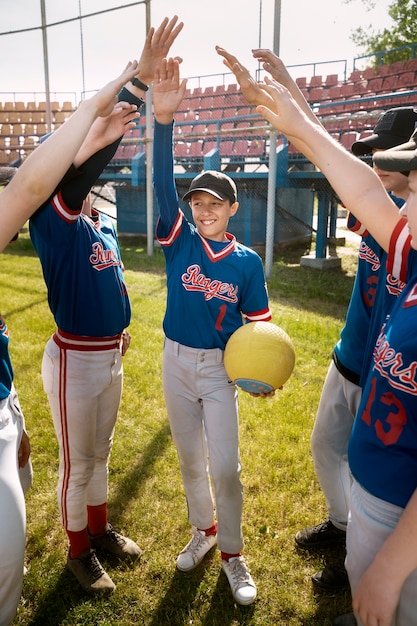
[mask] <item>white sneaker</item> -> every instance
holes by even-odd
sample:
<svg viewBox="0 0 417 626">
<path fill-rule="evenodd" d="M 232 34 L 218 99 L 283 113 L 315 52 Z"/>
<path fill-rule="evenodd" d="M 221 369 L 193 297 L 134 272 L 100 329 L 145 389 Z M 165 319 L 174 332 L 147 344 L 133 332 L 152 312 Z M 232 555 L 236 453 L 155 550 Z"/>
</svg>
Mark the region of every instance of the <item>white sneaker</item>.
<svg viewBox="0 0 417 626">
<path fill-rule="evenodd" d="M 229 581 L 229 582 L 233 596 L 236 602 L 242 605 L 249 605 L 256 599 L 257 593 L 256 587 L 246 564 L 243 556 L 236 557 L 232 557 L 227 561 L 222 559 L 222 567 Z"/>
<path fill-rule="evenodd" d="M 193 528 L 191 531 L 193 536 L 189 543 L 185 547 L 178 556 L 176 561 L 176 565 L 179 570 L 184 572 L 189 571 L 197 567 L 207 553 L 217 542 L 217 535 L 206 535 L 204 531 Z"/>
</svg>

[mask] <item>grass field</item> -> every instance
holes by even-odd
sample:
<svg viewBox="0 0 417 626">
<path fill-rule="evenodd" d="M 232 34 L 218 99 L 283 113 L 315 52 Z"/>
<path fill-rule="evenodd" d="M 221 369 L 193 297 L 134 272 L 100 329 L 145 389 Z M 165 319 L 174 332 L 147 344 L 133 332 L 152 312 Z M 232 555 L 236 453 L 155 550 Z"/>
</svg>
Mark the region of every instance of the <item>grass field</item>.
<svg viewBox="0 0 417 626">
<path fill-rule="evenodd" d="M 268 285 L 274 321 L 291 335 L 297 352 L 293 376 L 274 398 L 261 400 L 240 392 L 242 479 L 244 486 L 244 518 L 245 554 L 258 589 L 258 601 L 246 608 L 234 604 L 225 575 L 221 572 L 219 552 L 213 550 L 197 569 L 186 575 L 175 570 L 175 557 L 190 537 L 176 453 L 170 437 L 161 387 L 162 323 L 165 301 L 164 257 L 158 248 L 152 258 L 147 257 L 145 243 L 134 239 L 120 241 L 133 312 L 131 327 L 132 344 L 124 359 L 125 385 L 111 460 L 109 501 L 110 519 L 115 527 L 138 542 L 144 555 L 135 567 L 104 560 L 103 564 L 118 587 L 111 598 L 90 598 L 83 593 L 74 578 L 65 569 L 67 541 L 59 520 L 56 498 L 58 450 L 40 374 L 43 347 L 54 329 L 41 270 L 25 231 L 18 241 L 7 249 L 1 260 L 2 311 L 10 330 L 16 384 L 31 439 L 35 482 L 27 495 L 27 573 L 15 625 L 186 626 L 330 626 L 334 617 L 350 610 L 349 592 L 331 596 L 314 592 L 310 578 L 332 555 L 302 553 L 295 548 L 294 535 L 302 527 L 322 521 L 326 517 L 325 503 L 313 470 L 309 440 L 322 386 L 330 360 L 332 347 L 337 342 L 350 296 L 356 264 L 356 248 L 351 244 L 336 250 L 342 257 L 342 270 L 320 271 L 299 266 L 299 259 L 304 250 L 278 250 Z"/>
</svg>

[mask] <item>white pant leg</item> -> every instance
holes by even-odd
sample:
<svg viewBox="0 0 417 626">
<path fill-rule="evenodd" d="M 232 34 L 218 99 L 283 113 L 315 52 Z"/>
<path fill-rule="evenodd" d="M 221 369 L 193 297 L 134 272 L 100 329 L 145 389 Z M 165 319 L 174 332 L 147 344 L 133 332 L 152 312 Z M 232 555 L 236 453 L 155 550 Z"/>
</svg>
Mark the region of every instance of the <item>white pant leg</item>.
<svg viewBox="0 0 417 626">
<path fill-rule="evenodd" d="M 210 527 L 214 520 L 214 506 L 211 488 L 210 475 L 214 487 L 218 528 L 218 543 L 221 550 L 231 553 L 239 552 L 244 546 L 241 528 L 242 506 L 242 486 L 240 480 L 240 470 L 238 432 L 237 393 L 234 385 L 230 384 L 222 362 L 221 350 L 201 351 L 179 347 L 177 354 L 172 342 L 166 339 L 163 362 L 163 381 L 165 398 L 172 434 L 178 453 L 184 489 L 186 496 L 190 523 L 201 529 Z"/>
<path fill-rule="evenodd" d="M 403 511 L 402 508 L 391 504 L 373 496 L 360 487 L 360 485 L 353 479 L 351 493 L 351 508 L 347 532 L 347 551 L 346 564 L 352 593 L 354 593 L 360 579 L 372 562 L 380 548 L 396 526 Z M 406 580 L 402 589 L 397 610 L 391 626 L 417 626 L 417 570 L 414 570 Z M 361 621 L 357 618 L 358 626 L 363 626 Z M 383 579 L 380 586 L 384 585 Z"/>
<path fill-rule="evenodd" d="M 19 467 L 19 472 L 20 480 L 24 495 L 27 493 L 33 482 L 33 468 L 30 456 L 28 461 L 24 467 L 22 468 Z M 11 392 L 13 396 L 13 401 L 17 411 L 21 413 L 22 426 L 22 430 L 25 429 L 25 422 L 23 413 L 20 404 L 17 393 L 13 385 Z"/>
<path fill-rule="evenodd" d="M 26 515 L 24 497 L 19 477 L 18 462 L 18 450 L 23 429 L 21 415 L 16 409 L 13 403 L 13 393 L 0 402 L 0 501 L 1 505 L 0 520 L 0 626 L 8 626 L 14 618 L 19 601 L 23 582 L 23 575 L 26 527 Z"/>
<path fill-rule="evenodd" d="M 162 372 L 164 395 L 172 436 L 177 450 L 182 478 L 188 509 L 188 518 L 191 524 L 202 529 L 211 527 L 214 521 L 214 505 L 208 469 L 208 455 L 203 422 L 203 412 L 202 405 L 194 390 L 194 379 L 195 365 L 174 355 L 164 348 Z"/>
<path fill-rule="evenodd" d="M 108 466 L 118 409 L 120 402 L 123 378 L 122 359 L 120 352 L 116 350 L 97 352 L 81 352 L 70 350 L 61 350 L 52 339 L 46 345 L 42 366 L 42 373 L 45 390 L 48 396 L 59 446 L 60 463 L 57 493 L 61 517 L 64 528 L 71 531 L 79 531 L 87 527 L 87 505 L 99 505 L 107 501 L 108 485 Z"/>
<path fill-rule="evenodd" d="M 348 444 L 354 420 L 361 398 L 361 388 L 348 380 L 341 375 L 332 360 L 323 387 L 311 438 L 311 449 L 316 474 L 326 499 L 329 518 L 336 527 L 344 530 L 346 527 L 349 508 L 350 478 L 350 472 L 347 459 Z"/>
</svg>

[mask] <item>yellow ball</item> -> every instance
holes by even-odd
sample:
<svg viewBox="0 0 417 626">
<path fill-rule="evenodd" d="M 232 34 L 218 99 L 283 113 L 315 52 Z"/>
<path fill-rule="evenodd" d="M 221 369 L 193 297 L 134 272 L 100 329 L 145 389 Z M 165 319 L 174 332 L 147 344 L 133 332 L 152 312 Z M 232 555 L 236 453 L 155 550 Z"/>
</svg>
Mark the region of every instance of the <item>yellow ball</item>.
<svg viewBox="0 0 417 626">
<path fill-rule="evenodd" d="M 295 362 L 295 352 L 293 344 L 287 333 L 280 327 L 270 322 L 257 321 L 245 324 L 233 333 L 226 344 L 224 355 L 224 365 L 229 378 L 237 385 L 247 391 L 254 393 L 268 392 L 281 387 L 289 378 L 293 370 Z"/>
</svg>

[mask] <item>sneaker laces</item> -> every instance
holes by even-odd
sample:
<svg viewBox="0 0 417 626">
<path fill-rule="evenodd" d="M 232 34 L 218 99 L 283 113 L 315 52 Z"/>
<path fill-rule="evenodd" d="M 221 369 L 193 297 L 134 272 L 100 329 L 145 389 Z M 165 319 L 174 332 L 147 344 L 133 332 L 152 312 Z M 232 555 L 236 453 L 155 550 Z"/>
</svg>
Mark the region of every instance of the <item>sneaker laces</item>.
<svg viewBox="0 0 417 626">
<path fill-rule="evenodd" d="M 233 582 L 237 590 L 242 584 L 251 583 L 249 570 L 243 558 L 244 557 L 235 557 L 228 561 L 230 572 L 233 578 Z"/>
<path fill-rule="evenodd" d="M 193 536 L 189 543 L 183 551 L 184 552 L 191 552 L 195 556 L 197 556 L 197 553 L 201 546 L 205 544 L 208 539 L 207 535 L 203 534 L 197 529 L 192 529 Z"/>
<path fill-rule="evenodd" d="M 111 525 L 112 524 L 108 524 L 108 527 L 104 536 L 106 536 L 112 543 L 116 544 L 121 547 L 123 547 L 126 543 L 126 542 L 120 534 L 116 531 L 114 529 Z"/>
<path fill-rule="evenodd" d="M 91 577 L 94 583 L 102 576 L 105 571 L 104 570 L 94 551 L 91 551 L 88 555 L 81 559 L 80 559 L 86 568 Z"/>
</svg>

